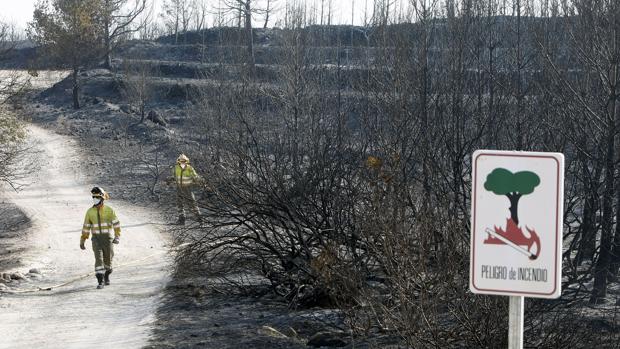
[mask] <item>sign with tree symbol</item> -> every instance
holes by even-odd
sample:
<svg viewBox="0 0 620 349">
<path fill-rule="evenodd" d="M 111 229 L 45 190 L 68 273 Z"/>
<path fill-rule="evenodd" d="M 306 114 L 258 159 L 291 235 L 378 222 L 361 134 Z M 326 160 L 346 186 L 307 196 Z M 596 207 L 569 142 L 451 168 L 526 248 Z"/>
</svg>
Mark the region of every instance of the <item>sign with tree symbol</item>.
<svg viewBox="0 0 620 349">
<path fill-rule="evenodd" d="M 561 153 L 548 153 L 494 151 L 479 150 L 474 153 L 472 164 L 472 193 L 470 290 L 475 293 L 524 296 L 542 298 L 556 298 L 560 296 L 561 272 L 561 251 L 562 235 L 564 159 Z"/>
</svg>

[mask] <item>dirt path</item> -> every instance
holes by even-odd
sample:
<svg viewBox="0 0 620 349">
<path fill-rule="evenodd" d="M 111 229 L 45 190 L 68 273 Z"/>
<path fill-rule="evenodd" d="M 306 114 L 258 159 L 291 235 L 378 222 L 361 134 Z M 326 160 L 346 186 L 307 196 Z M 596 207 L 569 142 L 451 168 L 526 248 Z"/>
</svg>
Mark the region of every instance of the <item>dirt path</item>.
<svg viewBox="0 0 620 349">
<path fill-rule="evenodd" d="M 168 280 L 164 238 L 153 223 L 159 223 L 159 217 L 153 212 L 114 200 L 114 192 L 109 203 L 116 211 L 123 227 L 123 236 L 115 251 L 115 267 L 111 285 L 102 290 L 95 290 L 95 276 L 90 276 L 54 290 L 20 294 L 0 294 L 0 348 L 139 348 L 147 343 L 160 293 Z M 60 284 L 94 271 L 94 261 L 89 239 L 86 252 L 79 249 L 79 236 L 85 212 L 91 204 L 89 191 L 98 177 L 106 174 L 80 172 L 80 162 L 89 160 L 80 158 L 75 142 L 70 138 L 58 135 L 35 126 L 30 126 L 30 140 L 40 151 L 35 155 L 41 168 L 26 179 L 30 185 L 18 193 L 9 193 L 9 199 L 32 218 L 32 231 L 24 242 L 32 248 L 20 257 L 26 274 L 30 268 L 39 268 L 43 277 L 22 283 L 14 291 Z"/>
</svg>

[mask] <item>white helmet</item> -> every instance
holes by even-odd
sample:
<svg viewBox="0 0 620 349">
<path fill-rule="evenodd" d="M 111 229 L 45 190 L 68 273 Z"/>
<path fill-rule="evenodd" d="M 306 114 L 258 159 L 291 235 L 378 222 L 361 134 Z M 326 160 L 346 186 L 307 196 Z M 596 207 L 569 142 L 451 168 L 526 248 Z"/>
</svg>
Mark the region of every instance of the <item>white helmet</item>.
<svg viewBox="0 0 620 349">
<path fill-rule="evenodd" d="M 103 188 L 99 187 L 93 187 L 91 190 L 91 195 L 94 197 L 100 197 L 106 200 L 109 199 L 109 195 L 108 194 Z"/>
<path fill-rule="evenodd" d="M 180 154 L 178 158 L 177 159 L 177 163 L 181 163 L 184 162 L 189 163 L 190 161 L 188 157 L 184 154 Z"/>
</svg>

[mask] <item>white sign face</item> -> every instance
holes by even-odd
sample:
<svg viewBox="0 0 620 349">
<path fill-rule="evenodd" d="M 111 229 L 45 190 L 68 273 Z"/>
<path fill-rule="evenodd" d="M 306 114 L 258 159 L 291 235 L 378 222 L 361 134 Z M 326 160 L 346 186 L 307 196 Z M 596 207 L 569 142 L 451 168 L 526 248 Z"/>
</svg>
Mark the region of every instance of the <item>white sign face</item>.
<svg viewBox="0 0 620 349">
<path fill-rule="evenodd" d="M 561 257 L 562 247 L 564 160 L 563 153 L 550 153 L 479 150 L 472 155 L 472 192 L 470 276 L 470 289 L 473 293 L 520 296 L 540 298 L 558 298 L 561 293 Z"/>
</svg>

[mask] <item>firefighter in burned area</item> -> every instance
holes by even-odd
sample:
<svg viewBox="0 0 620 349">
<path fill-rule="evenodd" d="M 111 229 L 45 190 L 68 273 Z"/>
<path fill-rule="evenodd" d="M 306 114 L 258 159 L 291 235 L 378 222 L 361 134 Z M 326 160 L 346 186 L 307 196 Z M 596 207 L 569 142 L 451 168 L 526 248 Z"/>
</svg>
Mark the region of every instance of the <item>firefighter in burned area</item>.
<svg viewBox="0 0 620 349">
<path fill-rule="evenodd" d="M 113 244 L 118 244 L 120 241 L 120 236 L 121 232 L 120 223 L 113 209 L 103 203 L 109 199 L 109 195 L 100 187 L 93 187 L 91 191 L 93 206 L 87 210 L 83 226 L 80 242 L 80 249 L 85 250 L 85 242 L 92 232 L 92 247 L 95 258 L 95 272 L 98 283 L 97 289 L 101 289 L 106 285 L 110 285 L 110 275 L 113 270 L 113 261 L 114 251 Z"/>
<path fill-rule="evenodd" d="M 177 192 L 176 201 L 178 212 L 178 219 L 177 224 L 184 225 L 186 220 L 185 208 L 190 209 L 194 214 L 197 220 L 200 224 L 202 221 L 201 214 L 197 204 L 193 190 L 194 186 L 202 181 L 202 180 L 195 170 L 190 164 L 190 160 L 185 154 L 181 154 L 177 159 L 176 163 L 173 170 L 173 176 L 167 179 L 168 184 L 175 183 Z"/>
</svg>

